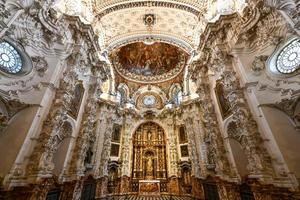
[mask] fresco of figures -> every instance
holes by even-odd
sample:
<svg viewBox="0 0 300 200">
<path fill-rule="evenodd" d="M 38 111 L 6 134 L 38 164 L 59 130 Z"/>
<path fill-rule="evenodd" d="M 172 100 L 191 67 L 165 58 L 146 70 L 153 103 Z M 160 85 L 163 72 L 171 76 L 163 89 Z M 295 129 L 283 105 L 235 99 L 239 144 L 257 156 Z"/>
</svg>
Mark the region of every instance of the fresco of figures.
<svg viewBox="0 0 300 200">
<path fill-rule="evenodd" d="M 188 56 L 187 54 L 178 48 L 172 45 L 165 43 L 159 42 L 149 45 L 147 45 L 142 42 L 135 42 L 137 43 L 132 43 L 122 47 L 118 50 L 114 56 L 118 56 L 118 59 L 123 68 L 132 73 L 139 75 L 147 76 L 151 76 L 160 75 L 168 72 L 175 68 L 178 63 L 179 65 L 180 59 L 180 55 Z"/>
</svg>

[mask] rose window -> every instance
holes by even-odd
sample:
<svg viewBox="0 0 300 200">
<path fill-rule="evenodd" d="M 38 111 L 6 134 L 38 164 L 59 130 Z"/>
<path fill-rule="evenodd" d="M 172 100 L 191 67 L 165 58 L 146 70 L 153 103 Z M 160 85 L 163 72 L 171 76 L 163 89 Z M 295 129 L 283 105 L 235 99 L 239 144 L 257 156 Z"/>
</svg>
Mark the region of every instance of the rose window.
<svg viewBox="0 0 300 200">
<path fill-rule="evenodd" d="M 296 39 L 291 42 L 286 46 L 285 46 L 279 54 L 277 58 L 276 63 L 277 70 L 281 73 L 282 73 L 286 74 L 295 72 L 300 66 L 300 39 Z"/>
<path fill-rule="evenodd" d="M 21 71 L 22 69 L 22 60 L 20 55 L 14 47 L 7 42 L 1 42 L 0 45 L 0 68 L 4 71 L 13 74 L 15 74 Z"/>
</svg>

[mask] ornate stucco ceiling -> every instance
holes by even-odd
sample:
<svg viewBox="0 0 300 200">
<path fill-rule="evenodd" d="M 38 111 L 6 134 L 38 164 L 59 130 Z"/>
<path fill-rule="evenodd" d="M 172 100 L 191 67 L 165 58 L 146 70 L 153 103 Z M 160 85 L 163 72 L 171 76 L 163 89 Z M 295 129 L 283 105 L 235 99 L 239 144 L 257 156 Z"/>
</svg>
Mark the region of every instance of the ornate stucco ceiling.
<svg viewBox="0 0 300 200">
<path fill-rule="evenodd" d="M 109 93 L 114 94 L 113 90 L 118 88 L 121 85 L 125 85 L 128 89 L 128 96 L 137 95 L 136 101 L 137 103 L 138 96 L 153 93 L 153 88 L 159 88 L 157 95 L 162 96 L 171 93 L 173 85 L 178 85 L 178 88 L 185 89 L 184 84 L 189 83 L 186 67 L 190 55 L 194 55 L 199 46 L 200 37 L 209 21 L 213 23 L 221 15 L 226 15 L 241 10 L 246 0 L 146 0 L 58 0 L 54 7 L 59 12 L 78 16 L 86 23 L 90 24 L 97 35 L 99 39 L 98 43 L 102 51 L 103 58 L 110 66 L 112 80 L 109 87 Z M 159 49 L 151 48 L 158 44 L 169 47 L 161 51 L 167 51 L 157 55 Z M 170 58 L 176 54 L 177 58 L 167 61 L 161 57 L 165 56 Z M 136 59 L 140 56 L 145 57 L 143 62 L 131 60 Z M 167 53 L 174 50 L 173 55 Z M 163 103 L 168 103 L 165 98 Z M 145 91 L 140 89 L 147 87 Z M 167 96 L 170 99 L 172 95 Z M 131 44 L 131 48 L 125 49 L 130 46 Z M 117 54 L 121 52 L 121 56 Z M 172 64 L 173 60 L 176 64 Z M 107 55 L 110 55 L 109 60 Z M 124 58 L 127 59 L 124 63 Z"/>
<path fill-rule="evenodd" d="M 96 29 L 104 35 L 102 43 L 106 46 L 113 42 L 124 38 L 125 40 L 131 37 L 135 37 L 145 35 L 161 35 L 168 38 L 175 38 L 182 41 L 181 43 L 186 43 L 194 48 L 199 39 L 199 29 L 201 21 L 199 21 L 198 16 L 199 12 L 198 11 L 188 7 L 185 8 L 191 10 L 187 11 L 174 8 L 164 7 L 160 6 L 148 6 L 124 8 L 107 14 L 103 13 L 98 14 L 95 21 Z M 144 16 L 147 14 L 154 14 L 156 20 L 150 32 L 144 21 Z"/>
<path fill-rule="evenodd" d="M 84 22 L 92 24 L 93 28 L 99 37 L 99 43 L 102 49 L 111 49 L 127 41 L 141 41 L 150 36 L 157 40 L 176 44 L 190 50 L 196 49 L 199 44 L 199 38 L 208 21 L 214 21 L 219 15 L 228 14 L 241 10 L 245 4 L 245 0 L 159 0 L 155 1 L 139 0 L 59 0 L 54 7 L 60 12 L 72 15 L 78 15 Z M 154 14 L 156 21 L 150 32 L 143 20 L 146 14 Z"/>
</svg>

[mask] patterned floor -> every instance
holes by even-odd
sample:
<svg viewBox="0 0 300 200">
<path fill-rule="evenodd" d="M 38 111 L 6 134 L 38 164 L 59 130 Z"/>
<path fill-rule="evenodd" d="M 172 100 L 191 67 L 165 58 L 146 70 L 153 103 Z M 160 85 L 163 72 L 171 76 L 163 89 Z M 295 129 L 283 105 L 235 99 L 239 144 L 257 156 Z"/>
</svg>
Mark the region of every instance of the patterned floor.
<svg viewBox="0 0 300 200">
<path fill-rule="evenodd" d="M 151 196 L 147 196 L 129 195 L 123 195 L 121 196 L 112 196 L 104 198 L 102 199 L 111 200 L 193 200 L 194 198 L 186 196 L 173 196 L 169 195 Z"/>
</svg>

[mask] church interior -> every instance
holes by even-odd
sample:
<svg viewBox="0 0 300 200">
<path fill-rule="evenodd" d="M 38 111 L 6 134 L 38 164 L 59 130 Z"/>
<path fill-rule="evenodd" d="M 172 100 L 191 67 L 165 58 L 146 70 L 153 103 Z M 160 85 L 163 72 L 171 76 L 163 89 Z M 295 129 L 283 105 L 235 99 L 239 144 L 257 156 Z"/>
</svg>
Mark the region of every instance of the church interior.
<svg viewBox="0 0 300 200">
<path fill-rule="evenodd" d="M 222 200 L 296 200 L 300 198 L 300 0 L 0 0 L 0 200 Z"/>
</svg>

